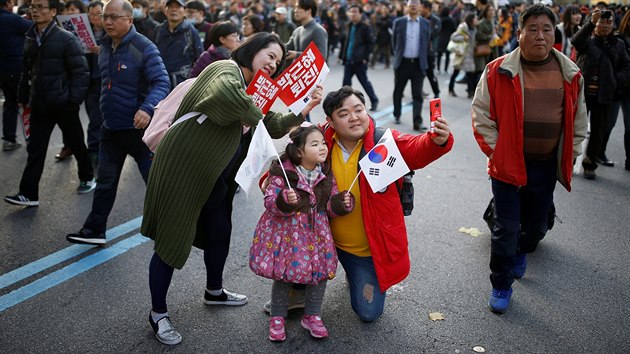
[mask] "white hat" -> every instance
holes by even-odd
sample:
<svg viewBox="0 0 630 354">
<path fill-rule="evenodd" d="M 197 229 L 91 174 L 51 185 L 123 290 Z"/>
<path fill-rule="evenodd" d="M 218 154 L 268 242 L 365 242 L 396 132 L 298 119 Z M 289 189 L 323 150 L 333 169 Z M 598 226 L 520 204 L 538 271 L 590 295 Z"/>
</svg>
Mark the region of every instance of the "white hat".
<svg viewBox="0 0 630 354">
<path fill-rule="evenodd" d="M 287 9 L 284 7 L 279 7 L 275 9 L 275 12 L 279 14 L 286 15 L 287 13 Z"/>
</svg>

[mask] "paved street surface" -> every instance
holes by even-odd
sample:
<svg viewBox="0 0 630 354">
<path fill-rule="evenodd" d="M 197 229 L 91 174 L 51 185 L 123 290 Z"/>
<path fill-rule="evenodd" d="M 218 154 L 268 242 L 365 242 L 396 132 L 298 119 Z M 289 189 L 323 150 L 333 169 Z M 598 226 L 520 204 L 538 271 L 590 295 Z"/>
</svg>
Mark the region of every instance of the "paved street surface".
<svg viewBox="0 0 630 354">
<path fill-rule="evenodd" d="M 270 281 L 253 275 L 248 266 L 247 256 L 254 227 L 263 210 L 261 194 L 255 191 L 249 197 L 239 192 L 234 202 L 234 227 L 231 250 L 225 273 L 225 287 L 248 295 L 250 303 L 241 307 L 207 307 L 202 303 L 205 275 L 202 252 L 195 249 L 182 271 L 176 271 L 168 297 L 169 313 L 184 342 L 172 348 L 157 342 L 147 320 L 149 312 L 148 265 L 152 252 L 152 242 L 138 234 L 145 187 L 132 159 L 125 165 L 114 210 L 109 220 L 108 243 L 104 248 L 70 245 L 64 235 L 80 229 L 90 209 L 93 194 L 77 195 L 76 161 L 54 162 L 54 156 L 62 146 L 59 129 L 53 133 L 41 185 L 40 207 L 24 209 L 0 202 L 0 347 L 3 353 L 49 352 L 80 353 L 172 352 L 181 353 L 253 352 L 426 353 L 473 353 L 473 347 L 480 346 L 490 353 L 630 353 L 630 262 L 628 241 L 630 237 L 630 172 L 623 170 L 623 123 L 619 120 L 609 144 L 608 156 L 618 163 L 614 168 L 600 167 L 593 182 L 575 173 L 572 194 L 557 186 L 555 198 L 559 220 L 529 259 L 526 276 L 514 284 L 513 300 L 508 313 L 499 316 L 488 311 L 490 237 L 481 216 L 491 195 L 484 158 L 472 136 L 469 106 L 464 85 L 457 85 L 458 98 L 447 96 L 447 74 L 440 74 L 444 116 L 448 119 L 456 141 L 452 152 L 415 175 L 415 211 L 407 219 L 412 267 L 409 278 L 389 290 L 383 317 L 374 324 L 361 323 L 351 310 L 345 278 L 341 266 L 339 276 L 328 284 L 322 315 L 331 335 L 327 340 L 314 340 L 299 325 L 300 311 L 290 313 L 287 323 L 287 341 L 279 344 L 268 342 L 268 317 L 260 309 L 270 296 Z M 410 105 L 401 125 L 395 125 L 391 116 L 393 72 L 378 65 L 368 73 L 380 98 L 380 111 L 374 114 L 379 125 L 412 134 Z M 0 194 L 16 194 L 26 157 L 25 147 L 12 152 L 0 152 Z M 343 68 L 333 62 L 332 71 L 325 84 L 326 92 L 341 87 Z M 483 234 L 477 237 L 457 231 L 462 227 L 479 229 Z M 444 320 L 432 322 L 428 317 L 430 312 L 442 312 Z M 324 121 L 320 107 L 311 115 L 316 122 Z M 403 101 L 408 102 L 412 96 L 408 87 Z M 424 117 L 428 117 L 428 103 L 423 104 Z"/>
</svg>

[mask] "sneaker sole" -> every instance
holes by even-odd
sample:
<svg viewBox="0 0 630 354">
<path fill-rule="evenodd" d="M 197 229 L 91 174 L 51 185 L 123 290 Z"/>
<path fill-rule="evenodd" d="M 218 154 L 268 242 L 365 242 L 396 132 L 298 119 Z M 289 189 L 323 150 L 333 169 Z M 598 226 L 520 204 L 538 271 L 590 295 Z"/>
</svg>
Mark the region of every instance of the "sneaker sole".
<svg viewBox="0 0 630 354">
<path fill-rule="evenodd" d="M 90 239 L 78 237 L 71 237 L 69 236 L 65 238 L 70 242 L 73 243 L 83 244 L 96 245 L 105 245 L 106 243 L 106 239 Z"/>
<path fill-rule="evenodd" d="M 164 344 L 169 345 L 176 345 L 181 343 L 182 341 L 182 339 L 180 338 L 176 340 L 170 340 L 172 341 L 164 340 L 162 339 L 157 336 L 157 333 L 155 336 L 158 341 Z"/>
<path fill-rule="evenodd" d="M 215 301 L 205 300 L 204 298 L 204 304 L 211 306 L 223 305 L 226 306 L 239 306 L 244 305 L 248 303 L 248 300 L 236 301 Z"/>
<path fill-rule="evenodd" d="M 317 338 L 319 339 L 328 337 L 328 335 L 319 335 L 315 333 L 306 325 L 305 325 L 303 321 L 301 321 L 301 326 L 305 329 L 307 329 L 310 333 L 310 334 L 313 338 Z"/>
<path fill-rule="evenodd" d="M 8 198 L 4 198 L 4 201 L 10 204 L 15 205 L 32 207 L 36 207 L 39 206 L 39 202 L 37 201 L 30 201 L 28 202 L 18 201 Z"/>
<path fill-rule="evenodd" d="M 273 338 L 270 334 L 269 336 L 269 340 L 273 342 L 282 342 L 286 340 L 286 335 L 282 338 Z"/>
<path fill-rule="evenodd" d="M 507 309 L 507 308 L 504 310 L 498 310 L 494 309 L 488 302 L 488 307 L 490 311 L 496 314 L 502 314 L 506 313 Z"/>
<path fill-rule="evenodd" d="M 95 190 L 96 186 L 96 182 L 93 187 L 87 190 L 77 190 L 77 193 L 80 194 L 84 194 L 89 193 Z"/>
</svg>

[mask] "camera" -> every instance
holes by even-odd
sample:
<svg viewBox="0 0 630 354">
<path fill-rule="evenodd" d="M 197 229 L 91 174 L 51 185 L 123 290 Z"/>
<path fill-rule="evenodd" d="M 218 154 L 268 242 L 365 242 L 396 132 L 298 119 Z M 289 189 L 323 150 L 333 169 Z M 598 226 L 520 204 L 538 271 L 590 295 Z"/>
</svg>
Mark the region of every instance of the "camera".
<svg viewBox="0 0 630 354">
<path fill-rule="evenodd" d="M 606 19 L 610 18 L 612 15 L 612 11 L 608 10 L 607 10 L 603 11 L 603 12 L 601 16 L 601 18 Z"/>
</svg>

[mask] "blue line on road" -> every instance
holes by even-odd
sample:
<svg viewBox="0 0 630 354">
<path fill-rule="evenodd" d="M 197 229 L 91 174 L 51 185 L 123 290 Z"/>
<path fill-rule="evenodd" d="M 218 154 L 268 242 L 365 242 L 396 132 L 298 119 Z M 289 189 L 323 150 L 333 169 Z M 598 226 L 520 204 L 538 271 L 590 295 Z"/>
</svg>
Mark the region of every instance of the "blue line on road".
<svg viewBox="0 0 630 354">
<path fill-rule="evenodd" d="M 29 277 L 81 254 L 97 246 L 87 245 L 73 245 L 49 255 L 31 263 L 0 276 L 0 289 L 4 288 Z M 106 232 L 108 242 L 113 240 L 134 230 L 139 228 L 142 221 L 142 217 L 138 217 L 111 229 Z"/>
<path fill-rule="evenodd" d="M 149 240 L 140 234 L 135 235 L 116 244 L 84 258 L 61 269 L 45 276 L 6 295 L 0 297 L 0 313 L 9 308 L 43 292 L 57 285 L 105 262 Z"/>
<path fill-rule="evenodd" d="M 389 106 L 373 114 L 369 114 L 375 121 L 375 125 L 379 126 L 381 122 L 379 121 L 384 120 L 392 121 L 390 114 L 392 114 L 394 109 L 393 110 L 393 106 Z M 412 102 L 408 102 L 408 103 L 402 105 L 401 110 L 401 115 L 406 113 L 410 111 L 412 111 L 413 107 Z"/>
</svg>

